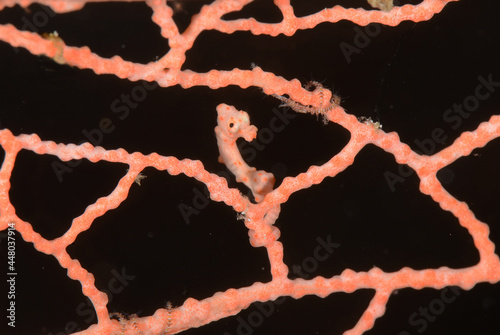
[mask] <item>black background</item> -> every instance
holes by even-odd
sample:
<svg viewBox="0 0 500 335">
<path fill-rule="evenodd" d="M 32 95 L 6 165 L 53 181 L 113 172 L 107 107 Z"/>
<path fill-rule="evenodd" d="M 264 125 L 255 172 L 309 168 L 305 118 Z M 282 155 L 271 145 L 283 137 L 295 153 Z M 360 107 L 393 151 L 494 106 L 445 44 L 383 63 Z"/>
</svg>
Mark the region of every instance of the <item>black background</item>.
<svg viewBox="0 0 500 335">
<path fill-rule="evenodd" d="M 317 80 L 340 95 L 346 112 L 380 121 L 385 132 L 395 131 L 414 150 L 431 154 L 448 146 L 464 131 L 472 130 L 500 111 L 500 95 L 497 90 L 458 125 L 444 119 L 446 111 L 473 94 L 482 77 L 500 81 L 499 28 L 495 1 L 464 0 L 450 4 L 427 23 L 402 22 L 398 27 L 372 26 L 367 29 L 348 22 L 325 23 L 290 37 L 254 36 L 243 31 L 229 35 L 211 31 L 201 33 L 188 55 L 183 68 L 201 72 L 211 70 L 250 69 L 253 64 L 288 79 Z M 149 315 L 169 301 L 179 307 L 188 296 L 203 300 L 216 292 L 271 280 L 266 250 L 249 246 L 247 230 L 230 207 L 203 199 L 204 185 L 183 175 L 173 176 L 148 168 L 141 186 L 133 185 L 125 203 L 96 220 L 67 251 L 95 276 L 98 289 L 106 290 L 120 271 L 130 276 L 125 285 L 116 287 L 108 307 L 110 312 Z M 103 119 L 111 119 L 113 130 L 97 140 L 106 149 L 123 148 L 129 152 L 152 153 L 201 160 L 208 171 L 223 174 L 226 168 L 217 162 L 218 152 L 214 132 L 217 104 L 226 103 L 248 112 L 252 123 L 260 129 L 269 128 L 280 103 L 254 86 L 244 90 L 235 86 L 214 90 L 202 86 L 184 90 L 178 86 L 151 90 L 124 118 L 112 108 L 113 102 L 142 84 L 65 66 L 1 42 L 0 47 L 0 128 L 10 129 L 15 135 L 37 133 L 42 139 L 65 143 L 89 141 L 85 134 L 94 133 Z M 386 180 L 387 172 L 400 173 L 393 156 L 374 146 L 366 146 L 346 172 L 293 195 L 283 206 L 277 223 L 285 249 L 285 262 L 291 269 L 312 256 L 320 238 L 340 245 L 327 260 L 319 262 L 305 277 L 338 275 L 346 268 L 364 272 L 375 266 L 394 272 L 406 266 L 418 269 L 441 267 L 462 268 L 476 264 L 479 258 L 471 239 L 455 217 L 418 191 L 418 178 L 411 171 L 391 188 Z M 122 164 L 77 162 L 58 178 L 52 165 L 63 162 L 52 156 L 23 151 L 18 156 L 11 181 L 10 197 L 19 217 L 31 223 L 36 231 L 49 240 L 62 235 L 89 204 L 111 192 L 128 167 Z M 40 33 L 56 31 L 69 46 L 88 46 L 103 58 L 118 55 L 129 61 L 148 63 L 167 53 L 168 45 L 151 19 L 151 10 L 143 3 L 87 4 L 82 10 L 53 16 L 48 8 L 34 5 L 27 10 L 17 7 L 1 10 L 0 22 Z M 3 317 L 0 334 L 63 334 L 86 328 L 96 321 L 78 282 L 69 279 L 53 257 L 40 253 L 17 237 L 17 328 L 7 328 Z M 367 334 L 499 334 L 500 286 L 483 283 L 461 293 L 428 323 L 410 324 L 409 317 L 420 309 L 438 306 L 442 291 L 402 289 L 391 297 L 385 314 Z M 360 290 L 352 294 L 337 293 L 325 298 L 311 296 L 274 305 L 274 313 L 244 333 L 239 327 L 257 314 L 255 304 L 236 315 L 184 334 L 341 334 L 354 326 L 373 295 L 373 290 Z M 254 167 L 275 173 L 278 186 L 285 176 L 294 176 L 333 157 L 349 140 L 349 132 L 336 124 L 325 125 L 312 115 L 297 115 L 270 139 L 263 138 L 256 144 L 244 144 L 246 158 Z M 500 242 L 500 216 L 497 209 L 500 198 L 500 139 L 495 140 L 442 170 L 438 176 L 448 192 L 469 205 L 478 219 L 489 224 L 493 242 Z M 279 22 L 282 17 L 271 1 L 256 1 L 239 13 L 229 14 L 224 18 L 253 17 L 262 22 Z M 296 16 L 304 16 L 334 5 L 369 8 L 360 1 L 292 1 Z M 203 1 L 179 1 L 175 18 L 181 30 L 186 28 L 192 15 L 200 10 Z M 435 129 L 442 129 L 446 138 L 423 149 L 418 143 L 428 140 Z M 182 204 L 200 209 L 186 221 L 178 208 Z M 341 50 L 348 44 L 358 49 L 348 59 Z M 364 31 L 372 34 L 360 45 L 359 37 Z M 248 193 L 230 177 L 230 185 Z M 8 254 L 2 238 L 1 254 Z"/>
</svg>

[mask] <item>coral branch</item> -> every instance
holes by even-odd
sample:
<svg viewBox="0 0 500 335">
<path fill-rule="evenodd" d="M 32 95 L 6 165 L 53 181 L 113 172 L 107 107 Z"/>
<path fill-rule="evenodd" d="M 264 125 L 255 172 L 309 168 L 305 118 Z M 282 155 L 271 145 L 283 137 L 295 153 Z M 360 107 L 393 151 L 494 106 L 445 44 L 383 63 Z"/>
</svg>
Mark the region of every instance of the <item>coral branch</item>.
<svg viewBox="0 0 500 335">
<path fill-rule="evenodd" d="M 363 26 L 373 23 L 395 26 L 404 21 L 422 22 L 441 12 L 451 0 L 425 0 L 417 5 L 393 6 L 392 1 L 369 1 L 371 5 L 382 10 L 367 10 L 335 6 L 307 16 L 297 17 L 289 0 L 274 0 L 275 5 L 283 17 L 280 23 L 262 23 L 253 18 L 223 19 L 225 15 L 240 11 L 253 2 L 249 0 L 218 0 L 203 6 L 182 34 L 174 19 L 174 11 L 166 0 L 146 0 L 146 4 L 152 11 L 152 18 L 163 38 L 168 40 L 170 50 L 157 61 L 144 64 L 125 60 L 118 55 L 108 58 L 100 56 L 86 46 L 69 46 L 57 32 L 45 34 L 23 31 L 10 24 L 0 25 L 0 39 L 13 47 L 23 47 L 33 55 L 49 57 L 60 65 L 92 70 L 97 75 L 109 74 L 132 81 L 144 80 L 157 83 L 164 89 L 178 84 L 183 89 L 199 86 L 214 90 L 232 85 L 245 89 L 251 86 L 258 87 L 270 100 L 277 99 L 286 107 L 303 114 L 322 115 L 326 124 L 335 124 L 350 134 L 347 144 L 337 153 L 331 153 L 330 143 L 321 143 L 328 154 L 327 160 L 310 166 L 305 172 L 286 177 L 275 187 L 275 174 L 250 166 L 243 158 L 236 140 L 243 139 L 248 143 L 257 139 L 258 128 L 250 123 L 249 114 L 225 103 L 218 104 L 215 134 L 220 155 L 219 162 L 224 164 L 239 183 L 243 183 L 252 192 L 255 202 L 243 195 L 224 178 L 212 172 L 199 160 L 152 153 L 148 155 L 123 149 L 106 149 L 94 143 L 66 144 L 43 140 L 37 134 L 16 136 L 8 129 L 0 130 L 0 145 L 6 153 L 0 171 L 0 231 L 15 226 L 15 230 L 39 252 L 53 256 L 69 278 L 80 283 L 83 295 L 89 299 L 97 315 L 97 323 L 75 333 L 80 335 L 101 334 L 174 334 L 240 313 L 255 302 L 272 302 L 281 297 L 301 298 L 309 294 L 323 298 L 338 292 L 350 293 L 365 289 L 374 290 L 374 296 L 355 324 L 344 335 L 360 335 L 374 327 L 375 321 L 384 315 L 391 294 L 402 288 L 422 289 L 455 286 L 468 290 L 482 282 L 496 283 L 500 281 L 500 260 L 496 253 L 488 225 L 477 218 L 467 203 L 456 198 L 447 191 L 436 176 L 440 170 L 500 137 L 500 116 L 493 116 L 474 130 L 464 132 L 451 144 L 439 151 L 427 155 L 414 150 L 394 131 L 385 133 L 379 121 L 350 114 L 341 106 L 340 97 L 315 80 L 304 86 L 298 79 L 288 79 L 257 66 L 245 70 L 237 68 L 227 71 L 215 69 L 202 73 L 186 68 L 186 55 L 203 32 L 212 30 L 228 34 L 247 32 L 254 35 L 291 36 L 301 30 L 312 29 L 322 23 L 333 23 L 344 20 Z M 220 292 L 214 291 L 197 299 L 190 297 L 174 306 L 170 301 L 150 315 L 140 317 L 112 311 L 108 307 L 111 297 L 97 288 L 95 276 L 70 254 L 69 248 L 88 231 L 97 229 L 99 219 L 126 205 L 134 183 L 139 184 L 144 177 L 141 172 L 150 167 L 171 177 L 182 174 L 207 189 L 206 198 L 222 203 L 234 210 L 243 221 L 240 225 L 248 234 L 249 245 L 254 248 L 261 247 L 266 251 L 271 280 L 264 282 L 256 281 Z M 369 146 L 377 147 L 391 155 L 397 163 L 406 165 L 414 170 L 419 180 L 420 192 L 427 195 L 445 211 L 451 213 L 470 236 L 479 255 L 479 263 L 463 268 L 442 267 L 419 270 L 406 267 L 390 272 L 374 266 L 369 271 L 357 271 L 344 267 L 341 273 L 327 278 L 320 276 L 292 279 L 285 261 L 286 249 L 280 238 L 282 226 L 276 226 L 285 203 L 294 195 L 337 175 L 351 167 L 362 150 Z M 46 239 L 37 231 L 35 223 L 24 219 L 17 213 L 10 194 L 14 168 L 22 150 L 45 156 L 50 155 L 63 161 L 86 160 L 92 163 L 121 163 L 129 166 L 127 172 L 122 174 L 111 192 L 94 200 L 72 220 L 68 230 L 53 240 Z M 0 9 L 19 5 L 24 8 L 36 3 L 48 6 L 59 14 L 82 9 L 85 4 L 105 0 L 7 0 L 0 5 Z"/>
</svg>

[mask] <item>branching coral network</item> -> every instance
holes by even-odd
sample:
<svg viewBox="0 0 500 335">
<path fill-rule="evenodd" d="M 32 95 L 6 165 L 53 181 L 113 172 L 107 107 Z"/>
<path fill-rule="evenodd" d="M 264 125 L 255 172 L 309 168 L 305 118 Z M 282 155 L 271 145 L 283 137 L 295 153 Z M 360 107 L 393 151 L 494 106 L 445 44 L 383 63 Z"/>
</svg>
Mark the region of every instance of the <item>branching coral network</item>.
<svg viewBox="0 0 500 335">
<path fill-rule="evenodd" d="M 215 31 L 225 34 L 245 32 L 255 35 L 292 36 L 302 30 L 315 29 L 322 23 L 337 23 L 343 19 L 362 26 L 374 23 L 395 27 L 405 21 L 421 22 L 431 20 L 453 1 L 443 0 L 424 0 L 416 5 L 395 6 L 389 1 L 371 1 L 372 9 L 332 7 L 307 16 L 297 17 L 289 0 L 274 0 L 283 18 L 280 23 L 264 23 L 252 18 L 224 19 L 224 15 L 239 11 L 253 2 L 249 0 L 218 0 L 202 8 L 182 33 L 173 18 L 174 11 L 166 0 L 145 0 L 153 13 L 152 18 L 171 48 L 164 56 L 146 64 L 124 60 L 119 55 L 109 58 L 100 56 L 87 47 L 69 46 L 58 32 L 43 34 L 21 30 L 10 24 L 0 25 L 0 39 L 16 48 L 24 48 L 34 55 L 45 56 L 64 66 L 91 70 L 98 75 L 112 75 L 134 82 L 142 80 L 167 88 L 177 85 L 185 89 L 201 86 L 214 90 L 234 85 L 242 89 L 257 87 L 270 99 L 300 114 L 310 114 L 326 123 L 339 125 L 350 133 L 350 140 L 340 151 L 323 164 L 311 166 L 306 172 L 284 178 L 278 186 L 274 174 L 248 165 L 238 147 L 238 140 L 251 141 L 257 137 L 258 129 L 252 122 L 252 113 L 221 100 L 217 108 L 217 123 L 215 134 L 220 155 L 219 160 L 252 193 L 244 196 L 239 189 L 229 186 L 226 179 L 211 172 L 198 160 L 137 152 L 130 153 L 123 149 L 107 149 L 90 143 L 70 144 L 56 143 L 36 135 L 15 135 L 8 129 L 0 130 L 0 143 L 5 153 L 0 175 L 0 230 L 14 229 L 27 242 L 31 242 L 38 252 L 53 256 L 71 279 L 81 284 L 83 294 L 90 300 L 98 318 L 97 322 L 77 334 L 174 334 L 237 314 L 249 307 L 252 303 L 274 301 L 282 297 L 302 298 L 308 294 L 324 298 L 338 292 L 350 293 L 363 289 L 373 289 L 375 294 L 355 325 L 345 331 L 345 335 L 358 335 L 366 332 L 384 315 L 391 295 L 401 289 L 444 288 L 452 285 L 467 290 L 482 282 L 497 283 L 500 279 L 500 261 L 490 238 L 488 225 L 477 218 L 467 204 L 448 193 L 438 179 L 437 172 L 500 136 L 500 115 L 493 116 L 473 130 L 464 132 L 450 145 L 441 151 L 430 154 L 418 153 L 402 141 L 396 132 L 386 132 L 378 121 L 348 113 L 342 106 L 341 98 L 317 81 L 302 82 L 297 79 L 289 80 L 255 65 L 250 69 L 216 70 L 198 72 L 184 68 L 188 52 L 204 31 Z M 272 280 L 215 293 L 204 299 L 187 298 L 180 306 L 167 305 L 148 316 L 129 316 L 108 310 L 109 296 L 96 287 L 94 275 L 77 260 L 71 257 L 67 249 L 85 232 L 93 229 L 96 220 L 124 204 L 135 182 L 140 184 L 145 168 L 154 168 L 174 176 L 182 174 L 206 185 L 211 201 L 223 203 L 238 213 L 239 223 L 247 227 L 250 246 L 266 248 Z M 392 155 L 398 164 L 404 164 L 414 170 L 419 179 L 420 191 L 453 215 L 470 235 L 479 254 L 479 262 L 473 266 L 457 269 L 445 267 L 417 270 L 407 267 L 391 273 L 374 266 L 370 271 L 345 270 L 340 274 L 327 278 L 319 276 L 309 279 L 290 279 L 290 268 L 283 262 L 286 249 L 280 240 L 280 229 L 276 226 L 284 205 L 292 195 L 337 176 L 352 165 L 359 153 L 370 144 Z M 128 164 L 128 169 L 111 193 L 90 204 L 63 235 L 51 240 L 45 238 L 28 222 L 19 217 L 10 199 L 11 179 L 19 154 L 23 149 L 40 155 L 52 155 L 65 162 L 85 159 L 93 163 L 104 162 Z M 81 10 L 88 2 L 107 2 L 98 0 L 7 0 L 0 3 L 0 10 L 17 5 L 27 8 L 34 3 L 45 5 L 58 14 Z M 482 78 L 483 88 L 494 79 Z"/>
</svg>

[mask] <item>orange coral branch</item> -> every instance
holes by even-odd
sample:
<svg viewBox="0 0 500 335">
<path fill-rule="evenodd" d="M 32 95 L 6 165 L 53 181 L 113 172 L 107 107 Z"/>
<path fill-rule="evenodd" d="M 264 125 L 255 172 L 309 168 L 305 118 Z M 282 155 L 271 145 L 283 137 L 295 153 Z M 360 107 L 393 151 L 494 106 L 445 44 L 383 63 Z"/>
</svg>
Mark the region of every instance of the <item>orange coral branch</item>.
<svg viewBox="0 0 500 335">
<path fill-rule="evenodd" d="M 172 18 L 174 13 L 165 1 L 151 0 L 146 3 L 153 9 L 153 20 L 161 29 L 161 35 L 169 40 L 171 50 L 156 62 L 140 64 L 123 60 L 120 56 L 105 58 L 91 52 L 90 48 L 68 46 L 55 34 L 46 39 L 36 34 L 19 30 L 11 25 L 0 25 L 0 39 L 15 47 L 23 47 L 35 55 L 45 55 L 57 61 L 82 69 L 91 69 L 97 74 L 111 74 L 134 81 L 140 80 L 157 81 L 163 88 L 179 84 L 183 88 L 206 86 L 212 89 L 235 85 L 241 88 L 257 86 L 267 95 L 273 95 L 291 106 L 302 106 L 302 111 L 323 115 L 326 121 L 342 126 L 352 135 L 348 144 L 321 166 L 311 166 L 306 172 L 287 178 L 274 189 L 274 174 L 248 166 L 235 143 L 239 137 L 251 142 L 256 136 L 257 128 L 251 124 L 247 113 L 225 104 L 218 105 L 218 125 L 215 130 L 222 161 L 236 177 L 237 182 L 243 182 L 253 193 L 256 203 L 249 200 L 236 189 L 229 187 L 225 179 L 209 172 L 200 161 L 138 152 L 130 153 L 123 149 L 109 150 L 86 143 L 79 145 L 43 141 L 36 135 L 13 135 L 8 129 L 0 130 L 0 143 L 6 154 L 0 173 L 0 230 L 5 230 L 12 222 L 25 241 L 32 242 L 38 251 L 54 256 L 71 279 L 80 282 L 83 294 L 90 299 L 98 317 L 98 323 L 77 334 L 173 334 L 239 313 L 255 302 L 273 301 L 285 295 L 297 299 L 310 295 L 325 297 L 333 293 L 370 289 L 375 290 L 375 295 L 355 326 L 343 334 L 358 335 L 372 328 L 377 318 L 383 316 L 391 294 L 401 288 L 441 288 L 452 285 L 468 289 L 481 282 L 500 282 L 500 260 L 490 239 L 488 226 L 476 218 L 465 202 L 458 201 L 444 189 L 436 175 L 439 170 L 500 136 L 500 116 L 494 116 L 473 131 L 464 133 L 448 148 L 429 156 L 418 154 L 400 140 L 397 133 L 383 131 L 378 123 L 361 121 L 343 109 L 330 91 L 322 88 L 309 92 L 297 79 L 289 80 L 255 66 L 252 70 L 211 71 L 204 73 L 181 69 L 186 59 L 186 53 L 203 31 L 212 30 L 230 34 L 239 31 L 275 36 L 282 34 L 290 36 L 302 29 L 311 29 L 321 23 L 347 20 L 362 25 L 377 23 L 394 26 L 406 20 L 417 22 L 428 20 L 450 2 L 445 0 L 425 0 L 417 6 L 407 5 L 384 12 L 376 10 L 348 9 L 336 6 L 305 17 L 296 17 L 288 0 L 276 0 L 275 4 L 283 16 L 283 22 L 267 25 L 252 19 L 222 20 L 223 15 L 240 10 L 252 1 L 218 1 L 203 7 L 186 31 L 181 34 Z M 94 275 L 83 268 L 78 260 L 71 258 L 67 249 L 84 232 L 92 228 L 97 218 L 122 205 L 141 172 L 149 166 L 174 176 L 181 173 L 206 185 L 213 201 L 222 202 L 241 214 L 248 232 L 251 246 L 266 248 L 273 280 L 265 283 L 256 282 L 249 286 L 218 292 L 202 300 L 189 298 L 179 307 L 159 308 L 153 315 L 140 318 L 108 313 L 108 295 L 96 288 Z M 444 268 L 417 270 L 407 267 L 395 272 L 385 272 L 375 266 L 365 273 L 346 269 L 339 275 L 326 278 L 319 276 L 309 280 L 288 278 L 289 270 L 284 261 L 284 248 L 280 240 L 280 231 L 275 225 L 283 205 L 295 193 L 321 183 L 328 177 L 334 177 L 349 167 L 362 149 L 371 143 L 393 155 L 396 161 L 414 169 L 420 180 L 420 191 L 428 195 L 445 210 L 451 212 L 471 235 L 480 257 L 478 264 L 464 269 Z M 11 178 L 19 150 L 29 150 L 39 155 L 53 155 L 64 161 L 82 158 L 94 163 L 102 161 L 128 164 L 129 169 L 110 194 L 95 201 L 79 216 L 73 219 L 71 226 L 63 235 L 53 240 L 47 240 L 34 230 L 31 224 L 18 217 L 9 196 Z M 80 9 L 87 1 L 64 2 L 55 0 L 23 1 L 10 0 L 2 6 L 21 5 L 25 7 L 34 2 L 46 4 L 59 13 Z"/>
</svg>

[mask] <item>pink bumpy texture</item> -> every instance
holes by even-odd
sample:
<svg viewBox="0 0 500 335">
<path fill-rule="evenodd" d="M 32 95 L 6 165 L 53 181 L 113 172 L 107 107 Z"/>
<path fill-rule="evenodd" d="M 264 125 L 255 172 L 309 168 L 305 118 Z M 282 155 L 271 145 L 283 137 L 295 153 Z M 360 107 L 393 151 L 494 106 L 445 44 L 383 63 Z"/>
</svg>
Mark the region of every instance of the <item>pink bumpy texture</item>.
<svg viewBox="0 0 500 335">
<path fill-rule="evenodd" d="M 314 166 L 295 177 L 287 177 L 280 186 L 274 189 L 274 175 L 248 166 L 243 160 L 235 142 L 239 136 L 250 142 L 255 137 L 258 129 L 250 124 L 248 114 L 222 103 L 218 108 L 218 125 L 215 129 L 221 160 L 237 178 L 251 190 L 257 202 L 253 203 L 237 190 L 228 187 L 226 180 L 205 170 L 201 162 L 154 154 L 129 153 L 122 149 L 108 150 L 85 143 L 80 146 L 43 141 L 36 135 L 15 136 L 7 129 L 0 130 L 0 142 L 6 154 L 0 173 L 0 231 L 13 222 L 25 241 L 32 242 L 38 251 L 54 256 L 62 267 L 68 271 L 68 277 L 81 283 L 83 294 L 91 300 L 98 317 L 98 323 L 78 333 L 82 335 L 99 334 L 173 334 L 239 313 L 253 302 L 274 300 L 282 296 L 290 296 L 297 299 L 310 294 L 325 297 L 336 292 L 351 292 L 365 288 L 374 289 L 376 293 L 356 325 L 344 335 L 359 335 L 373 327 L 375 320 L 383 315 L 391 293 L 397 289 L 430 287 L 437 289 L 453 285 L 468 289 L 481 282 L 497 283 L 500 279 L 500 264 L 486 224 L 477 220 L 466 204 L 457 200 L 444 189 L 436 177 L 437 171 L 500 136 L 500 116 L 494 116 L 474 131 L 462 134 L 451 146 L 431 156 L 419 155 L 399 140 L 397 133 L 386 133 L 373 123 L 361 122 L 338 106 L 323 111 L 325 120 L 339 124 L 351 133 L 351 139 L 342 151 L 320 166 Z M 66 249 L 84 231 L 90 229 L 95 219 L 118 206 L 126 199 L 130 188 L 142 170 L 148 166 L 174 175 L 182 173 L 205 184 L 213 201 L 223 202 L 241 214 L 248 229 L 252 247 L 266 247 L 271 267 L 272 281 L 265 283 L 257 282 L 250 286 L 217 293 L 201 301 L 188 298 L 181 307 L 158 309 L 154 315 L 120 321 L 111 318 L 107 308 L 108 296 L 96 288 L 93 275 L 70 257 Z M 280 233 L 274 224 L 279 215 L 281 205 L 295 192 L 320 183 L 327 177 L 333 177 L 350 166 L 361 149 L 369 144 L 373 144 L 392 154 L 399 164 L 406 164 L 415 170 L 420 180 L 420 192 L 430 195 L 444 210 L 450 211 L 469 232 L 480 255 L 479 263 L 469 268 L 455 269 L 445 267 L 417 271 L 406 267 L 396 272 L 386 273 L 376 267 L 367 272 L 357 272 L 347 269 L 340 275 L 329 278 L 317 277 L 309 280 L 288 278 L 288 269 L 283 260 L 283 245 L 278 240 Z M 172 18 L 173 11 L 164 0 L 146 0 L 153 11 L 152 20 L 161 27 L 162 36 L 169 40 L 171 50 L 156 62 L 141 64 L 126 61 L 118 56 L 107 59 L 94 54 L 86 47 L 71 47 L 55 36 L 48 38 L 7 25 L 0 25 L 0 39 L 15 47 L 22 47 L 37 55 L 45 55 L 74 67 L 93 70 L 97 74 L 113 74 L 123 79 L 155 81 L 162 87 L 180 85 L 184 88 L 201 85 L 214 89 L 231 85 L 242 87 L 257 86 L 266 94 L 284 96 L 304 106 L 322 108 L 323 97 L 332 97 L 331 92 L 307 91 L 297 79 L 290 81 L 256 67 L 251 70 L 212 71 L 201 73 L 181 69 L 188 51 L 200 33 L 209 29 L 227 33 L 243 31 L 274 36 L 279 34 L 292 35 L 299 29 L 310 29 L 321 23 L 349 20 L 360 25 L 378 23 L 394 26 L 407 19 L 416 22 L 428 20 L 450 2 L 445 0 L 425 0 L 418 5 L 407 5 L 384 12 L 379 10 L 347 9 L 337 6 L 297 19 L 288 0 L 274 0 L 283 16 L 283 21 L 275 24 L 260 23 L 253 19 L 221 20 L 224 14 L 242 9 L 250 0 L 230 1 L 220 0 L 203 7 L 186 31 L 180 34 Z M 20 219 L 9 199 L 10 179 L 20 149 L 30 150 L 40 155 L 54 155 L 64 161 L 85 158 L 92 162 L 105 161 L 129 164 L 129 169 L 112 192 L 89 206 L 83 214 L 73 220 L 71 227 L 65 234 L 50 242 L 33 230 L 31 224 Z M 17 4 L 26 7 L 33 3 L 41 3 L 60 13 L 80 9 L 88 0 L 3 0 L 0 8 Z"/>
</svg>

